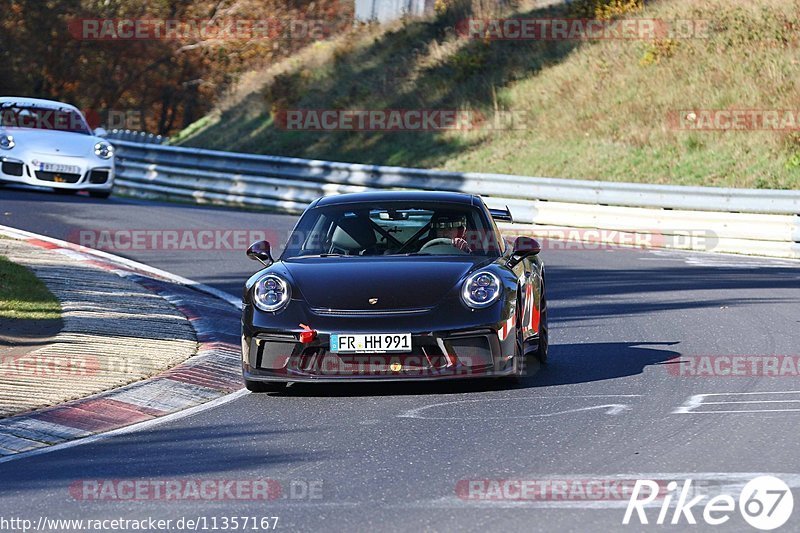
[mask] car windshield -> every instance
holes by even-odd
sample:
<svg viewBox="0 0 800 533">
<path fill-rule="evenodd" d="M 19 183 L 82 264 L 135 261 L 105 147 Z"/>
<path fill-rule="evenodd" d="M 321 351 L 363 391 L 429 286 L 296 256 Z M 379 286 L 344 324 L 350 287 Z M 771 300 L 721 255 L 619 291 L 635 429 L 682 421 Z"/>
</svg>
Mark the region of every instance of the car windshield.
<svg viewBox="0 0 800 533">
<path fill-rule="evenodd" d="M 80 113 L 68 108 L 49 108 L 13 105 L 7 104 L 0 107 L 0 126 L 7 128 L 22 128 L 61 131 L 85 134 L 90 134 L 91 132 L 86 122 Z"/>
<path fill-rule="evenodd" d="M 353 204 L 319 207 L 306 212 L 292 234 L 284 252 L 283 258 L 314 256 L 346 256 L 350 257 L 428 255 L 471 256 L 497 256 L 500 252 L 500 245 L 494 227 L 479 208 L 469 205 L 454 204 L 399 203 L 386 205 L 362 204 Z"/>
</svg>

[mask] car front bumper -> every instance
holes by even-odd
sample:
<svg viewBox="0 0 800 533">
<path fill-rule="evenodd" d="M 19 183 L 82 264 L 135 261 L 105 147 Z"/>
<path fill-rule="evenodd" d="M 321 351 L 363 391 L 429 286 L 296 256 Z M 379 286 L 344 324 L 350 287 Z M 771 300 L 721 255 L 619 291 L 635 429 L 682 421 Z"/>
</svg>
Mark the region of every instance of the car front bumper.
<svg viewBox="0 0 800 533">
<path fill-rule="evenodd" d="M 242 337 L 243 371 L 244 379 L 252 381 L 288 381 L 325 382 L 348 381 L 416 381 L 462 379 L 515 375 L 520 364 L 514 361 L 516 336 L 508 328 L 483 325 L 454 330 L 412 332 L 412 350 L 408 353 L 358 353 L 338 354 L 330 351 L 330 331 L 317 331 L 313 341 L 306 343 L 300 342 L 301 329 L 266 332 L 246 332 Z M 396 333 L 383 328 L 375 333 Z"/>
<path fill-rule="evenodd" d="M 48 156 L 48 162 L 57 163 L 77 167 L 78 172 L 70 173 L 59 173 L 36 171 L 32 160 L 28 161 L 25 157 L 20 158 L 4 155 L 0 159 L 0 181 L 60 189 L 77 190 L 111 191 L 113 187 L 115 175 L 115 167 L 113 161 L 106 161 L 94 163 L 84 158 L 70 157 Z"/>
</svg>

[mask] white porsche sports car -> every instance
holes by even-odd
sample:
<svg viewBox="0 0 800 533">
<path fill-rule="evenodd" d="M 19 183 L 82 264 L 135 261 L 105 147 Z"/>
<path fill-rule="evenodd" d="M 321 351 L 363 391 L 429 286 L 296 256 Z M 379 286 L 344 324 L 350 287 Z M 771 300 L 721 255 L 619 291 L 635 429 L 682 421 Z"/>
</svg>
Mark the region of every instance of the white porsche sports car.
<svg viewBox="0 0 800 533">
<path fill-rule="evenodd" d="M 74 106 L 60 102 L 38 99 L 10 97 L 0 97 L 0 185 L 7 182 L 50 187 L 58 192 L 71 193 L 86 191 L 93 197 L 106 198 L 112 193 L 114 178 L 114 149 L 111 143 L 97 135 L 105 132 L 101 130 L 92 131 L 82 113 Z"/>
</svg>

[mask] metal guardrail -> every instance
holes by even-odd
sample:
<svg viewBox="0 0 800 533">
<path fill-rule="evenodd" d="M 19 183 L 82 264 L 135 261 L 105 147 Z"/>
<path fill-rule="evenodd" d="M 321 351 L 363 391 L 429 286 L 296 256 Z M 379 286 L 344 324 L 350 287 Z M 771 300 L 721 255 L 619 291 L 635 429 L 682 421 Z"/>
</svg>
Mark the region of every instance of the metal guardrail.
<svg viewBox="0 0 800 533">
<path fill-rule="evenodd" d="M 315 198 L 325 195 L 380 189 L 411 189 L 457 191 L 480 194 L 491 207 L 509 207 L 518 223 L 625 229 L 634 231 L 663 230 L 669 226 L 685 228 L 689 223 L 712 229 L 722 237 L 736 241 L 763 241 L 782 246 L 779 256 L 800 258 L 800 191 L 671 186 L 533 177 L 497 174 L 452 172 L 312 160 L 277 156 L 266 156 L 157 145 L 117 140 L 117 186 L 134 195 L 169 197 L 207 203 L 271 208 L 289 212 L 300 212 Z"/>
</svg>

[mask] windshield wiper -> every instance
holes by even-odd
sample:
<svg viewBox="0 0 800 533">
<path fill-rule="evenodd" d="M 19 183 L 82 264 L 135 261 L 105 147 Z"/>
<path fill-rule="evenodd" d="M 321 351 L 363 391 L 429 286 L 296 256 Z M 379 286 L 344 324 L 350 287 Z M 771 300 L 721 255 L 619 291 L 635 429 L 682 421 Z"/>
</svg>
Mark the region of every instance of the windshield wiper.
<svg viewBox="0 0 800 533">
<path fill-rule="evenodd" d="M 315 258 L 322 257 L 320 258 L 335 257 L 353 257 L 342 254 L 336 253 L 323 253 L 321 254 L 311 254 L 307 255 L 295 256 L 295 258 Z"/>
</svg>

